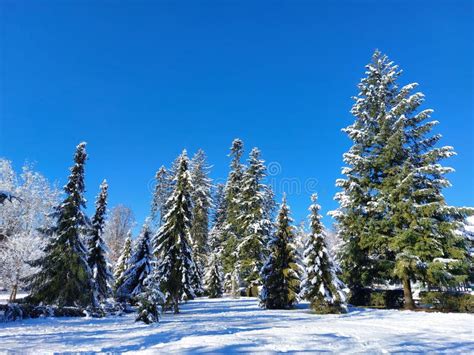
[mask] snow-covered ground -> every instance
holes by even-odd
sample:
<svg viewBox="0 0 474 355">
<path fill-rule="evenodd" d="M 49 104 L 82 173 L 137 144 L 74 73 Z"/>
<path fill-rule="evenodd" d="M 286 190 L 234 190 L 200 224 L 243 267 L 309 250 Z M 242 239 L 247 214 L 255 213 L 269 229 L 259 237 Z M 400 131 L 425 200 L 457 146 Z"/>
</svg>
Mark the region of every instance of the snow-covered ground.
<svg viewBox="0 0 474 355">
<path fill-rule="evenodd" d="M 257 300 L 249 298 L 233 299 L 228 298 L 211 300 L 202 298 L 183 305 L 181 315 L 166 314 L 160 323 L 151 326 L 134 322 L 134 313 L 121 317 L 111 317 L 100 319 L 68 318 L 37 319 L 0 324 L 0 352 L 11 350 L 22 352 L 67 352 L 86 351 L 117 352 L 131 351 L 136 352 L 217 352 L 222 353 L 263 351 L 268 352 L 304 351 L 357 352 L 381 353 L 386 352 L 417 352 L 474 353 L 474 315 L 362 309 L 352 309 L 350 313 L 342 315 L 316 315 L 309 312 L 306 303 L 293 310 L 263 310 L 258 307 Z"/>
</svg>

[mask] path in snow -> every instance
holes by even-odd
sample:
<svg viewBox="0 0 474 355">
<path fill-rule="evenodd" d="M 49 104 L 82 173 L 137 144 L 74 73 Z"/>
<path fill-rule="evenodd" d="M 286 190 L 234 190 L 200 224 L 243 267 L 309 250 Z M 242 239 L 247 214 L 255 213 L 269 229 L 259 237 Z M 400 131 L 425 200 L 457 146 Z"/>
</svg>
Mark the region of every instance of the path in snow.
<svg viewBox="0 0 474 355">
<path fill-rule="evenodd" d="M 111 317 L 99 319 L 69 318 L 36 319 L 0 324 L 0 352 L 7 350 L 36 352 L 89 351 L 115 352 L 134 351 L 198 352 L 293 351 L 370 352 L 419 352 L 474 353 L 474 315 L 362 309 L 352 309 L 350 313 L 342 315 L 316 315 L 309 312 L 307 304 L 300 305 L 296 310 L 260 310 L 256 299 L 249 298 L 233 299 L 209 299 L 201 298 L 182 306 L 182 313 L 178 315 L 166 314 L 160 323 L 150 326 L 134 322 L 134 314 L 121 317 Z"/>
</svg>

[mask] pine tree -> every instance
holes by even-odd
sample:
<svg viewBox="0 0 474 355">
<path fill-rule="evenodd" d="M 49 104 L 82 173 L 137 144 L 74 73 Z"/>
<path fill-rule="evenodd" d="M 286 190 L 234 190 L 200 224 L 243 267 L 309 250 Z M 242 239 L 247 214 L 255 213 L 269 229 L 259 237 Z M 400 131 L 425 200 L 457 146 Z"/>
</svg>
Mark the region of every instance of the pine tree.
<svg viewBox="0 0 474 355">
<path fill-rule="evenodd" d="M 121 253 L 114 271 L 114 277 L 115 281 L 114 288 L 115 293 L 119 287 L 123 284 L 124 278 L 125 273 L 129 267 L 129 262 L 131 257 L 132 247 L 131 231 L 129 230 Z"/>
<path fill-rule="evenodd" d="M 83 196 L 85 190 L 84 179 L 84 167 L 87 156 L 85 148 L 87 143 L 80 143 L 76 148 L 74 161 L 68 181 L 65 187 L 66 198 L 56 209 L 54 213 L 56 224 L 50 229 L 46 231 L 49 237 L 44 256 L 33 262 L 32 266 L 39 267 L 40 271 L 29 279 L 31 291 L 30 299 L 34 302 L 43 302 L 47 304 L 56 304 L 62 306 L 88 306 L 96 304 L 93 293 L 91 270 L 87 262 L 87 251 L 81 239 L 81 234 L 89 224 L 83 210 L 85 206 L 85 200 Z"/>
<path fill-rule="evenodd" d="M 298 301 L 298 295 L 300 291 L 300 267 L 297 262 L 298 258 L 296 248 L 294 244 L 295 238 L 293 228 L 291 225 L 290 211 L 284 196 L 277 219 L 277 225 L 275 234 L 269 243 L 270 255 L 261 271 L 263 286 L 260 297 L 262 307 L 269 309 L 283 309 L 292 308 Z"/>
<path fill-rule="evenodd" d="M 265 175 L 265 168 L 263 160 L 260 160 L 260 151 L 255 147 L 251 152 L 249 158 L 249 165 L 243 176 L 240 207 L 242 211 L 239 220 L 240 221 L 243 235 L 237 247 L 239 267 L 241 271 L 241 277 L 247 285 L 260 279 L 259 273 L 264 261 L 266 252 L 266 238 L 271 222 L 265 219 L 264 212 L 265 195 L 264 186 L 261 182 Z"/>
<path fill-rule="evenodd" d="M 123 282 L 117 289 L 116 293 L 118 301 L 128 301 L 135 302 L 137 297 L 144 291 L 145 282 L 152 270 L 152 266 L 153 256 L 151 248 L 151 240 L 150 221 L 148 218 L 143 225 L 139 238 L 136 242 L 135 247 L 128 263 L 128 267 L 123 275 Z"/>
<path fill-rule="evenodd" d="M 207 295 L 211 298 L 218 298 L 222 297 L 223 291 L 223 280 L 222 267 L 220 261 L 220 257 L 219 253 L 213 253 L 209 258 L 209 263 L 206 275 L 205 276 L 205 283 Z"/>
<path fill-rule="evenodd" d="M 223 253 L 222 257 L 224 273 L 231 274 L 235 269 L 237 258 L 236 248 L 241 237 L 242 231 L 240 218 L 241 212 L 241 191 L 244 167 L 241 162 L 243 151 L 243 142 L 239 139 L 234 139 L 229 156 L 232 158 L 229 175 L 225 187 L 225 202 L 226 208 L 225 221 L 223 235 Z"/>
<path fill-rule="evenodd" d="M 198 296 L 203 294 L 202 278 L 204 277 L 204 270 L 207 263 L 206 257 L 209 252 L 208 240 L 209 236 L 209 212 L 211 205 L 211 181 L 208 176 L 210 167 L 207 165 L 205 152 L 199 149 L 191 161 L 191 182 L 193 187 L 192 194 L 193 211 L 192 216 L 191 231 L 191 235 L 193 247 L 194 259 L 197 271 L 193 287 L 196 294 Z"/>
<path fill-rule="evenodd" d="M 170 193 L 170 174 L 164 166 L 161 166 L 159 170 L 155 173 L 155 185 L 152 202 L 151 211 L 151 218 L 154 223 L 160 228 L 163 222 L 163 218 L 166 212 L 165 209 L 166 202 L 169 197 Z"/>
<path fill-rule="evenodd" d="M 302 284 L 302 297 L 311 302 L 310 306 L 315 312 L 323 314 L 330 313 L 341 313 L 346 311 L 344 285 L 339 279 L 337 275 L 338 269 L 331 258 L 325 240 L 325 234 L 319 213 L 320 207 L 317 203 L 317 196 L 315 193 L 311 198 L 313 202 L 309 209 L 311 213 L 309 216 L 311 232 L 306 239 L 304 255 L 305 277 Z"/>
<path fill-rule="evenodd" d="M 111 288 L 112 276 L 107 259 L 107 250 L 103 238 L 106 210 L 107 206 L 108 186 L 106 180 L 104 180 L 101 185 L 99 194 L 96 201 L 96 210 L 92 220 L 91 236 L 88 241 L 89 246 L 88 259 L 88 263 L 93 275 L 94 289 L 96 299 L 100 301 L 108 298 L 111 294 Z"/>
<path fill-rule="evenodd" d="M 174 190 L 167 202 L 167 213 L 164 219 L 164 223 L 154 238 L 154 253 L 159 258 L 160 262 L 155 271 L 156 273 L 155 277 L 165 297 L 165 308 L 173 307 L 174 313 L 179 313 L 179 301 L 183 299 L 192 299 L 196 296 L 193 287 L 193 279 L 197 271 L 193 258 L 193 253 L 190 239 L 192 214 L 191 213 L 191 195 L 192 191 L 191 178 L 188 168 L 189 163 L 186 151 L 185 149 L 179 159 L 179 164 L 175 179 Z"/>
</svg>

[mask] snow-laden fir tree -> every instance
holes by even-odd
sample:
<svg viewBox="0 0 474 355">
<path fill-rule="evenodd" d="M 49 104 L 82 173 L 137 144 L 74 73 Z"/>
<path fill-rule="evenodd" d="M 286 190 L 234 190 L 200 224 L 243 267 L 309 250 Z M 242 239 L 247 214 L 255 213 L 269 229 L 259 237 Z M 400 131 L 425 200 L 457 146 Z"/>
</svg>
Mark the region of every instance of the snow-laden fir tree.
<svg viewBox="0 0 474 355">
<path fill-rule="evenodd" d="M 130 229 L 123 245 L 122 251 L 116 265 L 114 272 L 114 281 L 115 279 L 114 288 L 115 293 L 119 287 L 123 284 L 125 272 L 126 272 L 130 265 L 129 263 L 130 261 L 132 250 L 132 234 Z"/>
<path fill-rule="evenodd" d="M 71 172 L 64 190 L 67 198 L 55 209 L 54 215 L 56 224 L 46 232 L 49 237 L 45 250 L 44 256 L 32 262 L 33 266 L 41 268 L 39 272 L 30 278 L 30 299 L 34 302 L 42 302 L 46 304 L 56 304 L 62 306 L 88 306 L 97 304 L 93 294 L 92 274 L 87 261 L 87 250 L 82 241 L 81 234 L 89 224 L 86 216 L 83 210 L 86 202 L 84 196 L 85 187 L 84 182 L 84 167 L 87 156 L 85 147 L 87 143 L 81 143 L 77 146 L 74 158 L 74 164 L 70 170 Z"/>
<path fill-rule="evenodd" d="M 173 191 L 166 204 L 167 212 L 164 218 L 164 223 L 154 238 L 154 252 L 159 261 L 158 267 L 154 270 L 156 279 L 165 298 L 165 308 L 173 308 L 175 313 L 179 313 L 179 302 L 184 299 L 192 299 L 196 296 L 193 287 L 193 279 L 197 271 L 193 258 L 193 254 L 191 242 L 191 235 L 192 203 L 191 196 L 192 190 L 191 178 L 189 170 L 189 161 L 185 149 L 179 158 L 179 164 L 177 169 Z"/>
<path fill-rule="evenodd" d="M 97 196 L 95 213 L 92 219 L 91 234 L 88 241 L 88 263 L 93 275 L 94 289 L 95 296 L 98 301 L 102 301 L 108 298 L 111 294 L 111 285 L 113 277 L 110 270 L 110 266 L 107 260 L 107 248 L 103 239 L 103 235 L 107 205 L 108 187 L 106 180 L 104 180 L 100 186 L 100 194 Z"/>
<path fill-rule="evenodd" d="M 269 309 L 286 309 L 291 308 L 299 301 L 301 267 L 298 264 L 298 256 L 296 251 L 294 230 L 291 224 L 290 210 L 286 202 L 286 198 L 284 196 L 277 218 L 277 224 L 275 233 L 269 243 L 270 255 L 262 269 L 261 274 L 263 285 L 260 296 L 260 303 L 262 307 Z"/>
<path fill-rule="evenodd" d="M 224 273 L 229 274 L 233 273 L 236 267 L 237 257 L 236 249 L 242 234 L 241 222 L 240 218 L 241 214 L 241 192 L 244 167 L 241 161 L 243 150 L 243 142 L 238 138 L 233 140 L 229 156 L 232 158 L 230 166 L 230 170 L 225 187 L 225 203 L 226 207 L 225 220 L 223 235 L 223 252 L 222 257 Z"/>
<path fill-rule="evenodd" d="M 140 235 L 137 240 L 132 254 L 129 260 L 128 265 L 129 265 L 123 275 L 123 283 L 116 289 L 116 296 L 119 301 L 128 301 L 135 302 L 137 298 L 144 290 L 145 281 L 150 274 L 152 270 L 153 255 L 151 247 L 151 238 L 150 221 L 148 218 L 142 228 Z"/>
<path fill-rule="evenodd" d="M 319 213 L 320 207 L 317 203 L 317 194 L 312 194 L 312 203 L 309 209 L 310 213 L 309 218 L 311 230 L 307 237 L 305 245 L 304 258 L 305 277 L 302 283 L 302 289 L 301 293 L 302 297 L 310 302 L 311 309 L 318 313 L 324 314 L 329 313 L 342 313 L 346 311 L 346 297 L 344 291 L 345 285 L 339 279 L 337 275 L 338 268 L 332 259 L 327 247 L 325 239 L 325 233 Z"/>
<path fill-rule="evenodd" d="M 332 215 L 337 219 L 339 235 L 344 242 L 341 259 L 345 277 L 353 293 L 357 293 L 357 289 L 376 282 L 399 281 L 403 284 L 406 308 L 414 308 L 411 292 L 411 281 L 422 280 L 434 284 L 455 283 L 466 277 L 466 267 L 461 265 L 466 254 L 463 239 L 454 233 L 459 221 L 469 213 L 468 209 L 455 208 L 447 205 L 441 191 L 450 184 L 445 175 L 452 170 L 441 165 L 439 160 L 455 155 L 451 147 L 436 147 L 441 135 L 429 135 L 437 121 L 426 122 L 433 110 L 418 110 L 424 98 L 422 93 L 411 93 L 417 84 L 409 84 L 399 88 L 397 81 L 402 72 L 386 56 L 376 51 L 359 86 L 360 91 L 351 112 L 355 117 L 355 122 L 344 130 L 355 143 L 343 157 L 348 166 L 342 169 L 347 178 L 338 180 L 337 185 L 344 190 L 336 195 L 341 207 Z M 441 279 L 436 275 L 444 275 Z"/>
<path fill-rule="evenodd" d="M 264 186 L 261 182 L 265 175 L 265 170 L 264 161 L 260 159 L 260 152 L 257 148 L 253 148 L 249 156 L 248 167 L 244 173 L 242 181 L 240 205 L 241 212 L 238 220 L 241 226 L 242 236 L 238 242 L 237 250 L 238 252 L 238 262 L 241 274 L 241 278 L 247 286 L 260 279 L 260 270 L 263 265 L 266 254 L 266 241 L 271 222 L 265 218 L 264 214 L 265 200 L 265 191 Z"/>
<path fill-rule="evenodd" d="M 137 316 L 136 321 L 141 321 L 147 324 L 155 323 L 159 321 L 162 305 L 164 304 L 165 300 L 163 293 L 159 290 L 159 285 L 156 279 L 154 278 L 155 274 L 151 273 L 145 281 L 144 287 L 141 293 L 137 297 L 137 304 L 138 308 L 137 311 L 138 315 Z"/>
<path fill-rule="evenodd" d="M 209 258 L 209 262 L 205 276 L 205 286 L 206 294 L 211 298 L 218 298 L 222 297 L 223 293 L 223 275 L 219 252 L 213 252 Z"/>
<path fill-rule="evenodd" d="M 208 240 L 209 236 L 209 212 L 212 204 L 211 191 L 211 179 L 208 177 L 210 168 L 206 161 L 206 156 L 203 150 L 198 150 L 191 161 L 191 182 L 193 187 L 192 194 L 193 211 L 192 215 L 191 234 L 194 255 L 193 255 L 197 270 L 193 287 L 197 296 L 202 295 L 203 291 L 202 279 L 204 276 L 204 270 L 207 263 L 207 255 L 209 252 Z"/>
<path fill-rule="evenodd" d="M 166 212 L 165 209 L 166 202 L 169 197 L 171 188 L 170 183 L 170 174 L 164 166 L 161 166 L 155 175 L 155 186 L 153 194 L 152 204 L 151 209 L 151 216 L 153 223 L 160 228 L 163 222 L 163 218 Z"/>
</svg>

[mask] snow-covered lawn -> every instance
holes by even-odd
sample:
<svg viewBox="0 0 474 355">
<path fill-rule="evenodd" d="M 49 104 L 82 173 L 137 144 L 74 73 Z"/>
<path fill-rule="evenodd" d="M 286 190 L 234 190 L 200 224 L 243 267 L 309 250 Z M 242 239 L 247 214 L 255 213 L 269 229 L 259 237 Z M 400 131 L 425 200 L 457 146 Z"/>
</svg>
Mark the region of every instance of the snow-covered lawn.
<svg viewBox="0 0 474 355">
<path fill-rule="evenodd" d="M 26 352 L 98 351 L 107 352 L 141 351 L 160 352 L 218 352 L 222 353 L 258 351 L 274 352 L 297 351 L 366 352 L 421 352 L 474 353 L 474 315 L 359 309 L 352 309 L 350 313 L 342 315 L 316 315 L 309 312 L 306 304 L 301 304 L 297 310 L 263 310 L 258 307 L 257 300 L 249 298 L 233 299 L 228 298 L 212 300 L 201 298 L 183 305 L 181 315 L 166 314 L 158 324 L 149 326 L 134 322 L 134 313 L 121 317 L 111 317 L 100 319 L 70 318 L 37 319 L 0 324 L 0 352 L 7 350 Z"/>
</svg>

